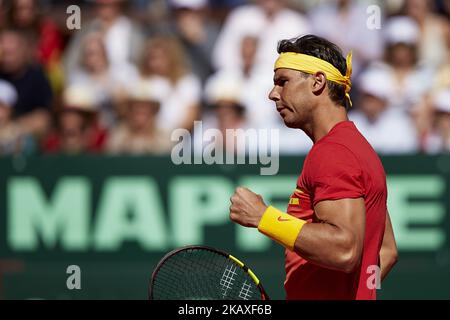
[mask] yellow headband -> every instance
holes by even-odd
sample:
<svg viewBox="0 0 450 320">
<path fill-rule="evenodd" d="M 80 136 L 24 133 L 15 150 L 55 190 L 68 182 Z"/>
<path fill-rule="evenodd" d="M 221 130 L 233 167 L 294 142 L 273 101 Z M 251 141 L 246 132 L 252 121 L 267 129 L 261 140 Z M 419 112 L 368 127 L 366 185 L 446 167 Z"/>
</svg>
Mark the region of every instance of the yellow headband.
<svg viewBox="0 0 450 320">
<path fill-rule="evenodd" d="M 281 68 L 286 68 L 304 72 L 310 74 L 314 74 L 319 71 L 324 72 L 328 80 L 345 86 L 346 97 L 352 107 L 352 102 L 349 93 L 352 86 L 351 80 L 352 70 L 352 51 L 348 54 L 346 59 L 347 69 L 346 75 L 344 77 L 339 70 L 331 64 L 321 59 L 308 55 L 291 52 L 282 52 L 280 55 L 275 64 L 275 70 Z"/>
</svg>

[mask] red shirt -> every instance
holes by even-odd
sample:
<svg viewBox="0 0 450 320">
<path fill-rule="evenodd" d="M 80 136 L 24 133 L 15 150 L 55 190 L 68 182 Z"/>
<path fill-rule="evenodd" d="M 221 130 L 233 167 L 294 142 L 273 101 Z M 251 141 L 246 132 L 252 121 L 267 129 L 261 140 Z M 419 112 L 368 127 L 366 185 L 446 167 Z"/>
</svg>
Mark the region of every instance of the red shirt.
<svg viewBox="0 0 450 320">
<path fill-rule="evenodd" d="M 368 272 L 368 266 L 379 265 L 379 254 L 384 233 L 387 208 L 387 197 L 386 176 L 380 159 L 367 141 L 359 132 L 353 122 L 345 121 L 338 124 L 324 137 L 314 145 L 305 160 L 302 172 L 297 182 L 297 187 L 290 200 L 288 207 L 288 213 L 302 219 L 312 222 L 319 222 L 314 212 L 314 206 L 321 201 L 349 198 L 364 198 L 366 210 L 366 218 L 364 244 L 361 263 L 355 272 L 349 274 L 317 266 L 307 261 L 294 252 L 286 249 L 285 258 L 286 277 L 285 288 L 288 299 L 376 299 L 376 289 L 370 289 L 367 283 L 369 277 L 373 276 L 373 270 Z"/>
</svg>

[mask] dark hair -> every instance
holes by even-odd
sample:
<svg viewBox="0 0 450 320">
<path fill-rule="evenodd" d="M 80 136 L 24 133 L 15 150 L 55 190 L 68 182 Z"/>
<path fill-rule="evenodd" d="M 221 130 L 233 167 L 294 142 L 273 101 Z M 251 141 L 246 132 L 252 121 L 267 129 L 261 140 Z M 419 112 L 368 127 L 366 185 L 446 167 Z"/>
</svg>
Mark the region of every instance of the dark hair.
<svg viewBox="0 0 450 320">
<path fill-rule="evenodd" d="M 404 47 L 408 48 L 408 50 L 410 50 L 413 57 L 413 61 L 414 65 L 418 63 L 419 61 L 419 50 L 418 45 L 414 44 L 411 44 L 401 42 L 397 43 L 387 44 L 385 47 L 384 59 L 387 63 L 392 64 L 393 62 L 394 51 L 399 49 L 397 48 Z"/>
<path fill-rule="evenodd" d="M 323 60 L 330 63 L 340 71 L 342 75 L 345 75 L 347 70 L 346 64 L 346 60 L 343 56 L 341 49 L 336 45 L 326 39 L 313 35 L 306 35 L 297 38 L 282 40 L 278 43 L 278 53 L 288 52 L 292 52 L 309 55 Z M 345 106 L 348 109 L 348 102 L 346 98 L 345 86 L 327 80 L 327 85 L 329 92 L 330 99 L 339 105 Z"/>
<path fill-rule="evenodd" d="M 12 34 L 15 36 L 19 37 L 19 38 L 27 43 L 33 43 L 34 38 L 32 34 L 29 32 L 23 30 L 16 27 L 9 26 L 5 28 L 0 30 L 0 36 L 2 36 L 6 34 Z"/>
</svg>

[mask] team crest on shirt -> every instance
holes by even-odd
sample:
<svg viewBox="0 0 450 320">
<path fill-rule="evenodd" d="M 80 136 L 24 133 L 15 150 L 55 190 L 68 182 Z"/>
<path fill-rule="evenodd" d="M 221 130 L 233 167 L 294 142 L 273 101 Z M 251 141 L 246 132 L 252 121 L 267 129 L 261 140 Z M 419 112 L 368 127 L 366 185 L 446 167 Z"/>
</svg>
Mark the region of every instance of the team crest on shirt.
<svg viewBox="0 0 450 320">
<path fill-rule="evenodd" d="M 299 206 L 300 204 L 300 198 L 299 196 L 305 193 L 300 189 L 298 187 L 290 198 L 289 203 L 289 205 L 294 205 Z"/>
<path fill-rule="evenodd" d="M 309 194 L 304 191 L 297 186 L 297 187 L 289 199 L 288 208 L 288 213 L 300 219 L 309 220 L 313 218 L 314 212 L 311 204 L 311 200 Z"/>
</svg>

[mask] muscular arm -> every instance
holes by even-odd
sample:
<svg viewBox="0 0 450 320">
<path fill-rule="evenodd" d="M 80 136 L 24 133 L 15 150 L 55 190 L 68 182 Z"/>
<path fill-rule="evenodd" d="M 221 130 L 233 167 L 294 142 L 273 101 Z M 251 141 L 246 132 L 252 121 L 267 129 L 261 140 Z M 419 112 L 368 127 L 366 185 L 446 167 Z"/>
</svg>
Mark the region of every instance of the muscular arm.
<svg viewBox="0 0 450 320">
<path fill-rule="evenodd" d="M 306 223 L 295 240 L 294 250 L 307 260 L 323 267 L 349 273 L 355 270 L 360 263 L 364 239 L 365 227 L 365 204 L 362 198 L 356 199 L 344 199 L 332 201 L 322 201 L 314 207 L 315 213 L 321 223 Z M 237 188 L 235 194 L 231 197 L 230 216 L 231 220 L 243 226 L 257 228 L 263 215 L 267 208 L 261 196 L 256 194 L 245 188 Z"/>
<path fill-rule="evenodd" d="M 362 253 L 364 239 L 365 225 L 365 206 L 363 198 L 358 199 L 345 199 L 333 201 L 325 201 L 321 202 L 315 206 L 315 214 L 322 223 L 308 223 L 302 229 L 295 243 L 295 250 L 304 258 L 311 262 L 326 268 L 350 273 L 359 265 Z"/>
<path fill-rule="evenodd" d="M 383 281 L 396 263 L 398 259 L 398 255 L 396 243 L 391 222 L 389 212 L 387 212 L 384 235 L 382 245 L 380 252 L 381 276 L 381 280 Z"/>
</svg>

